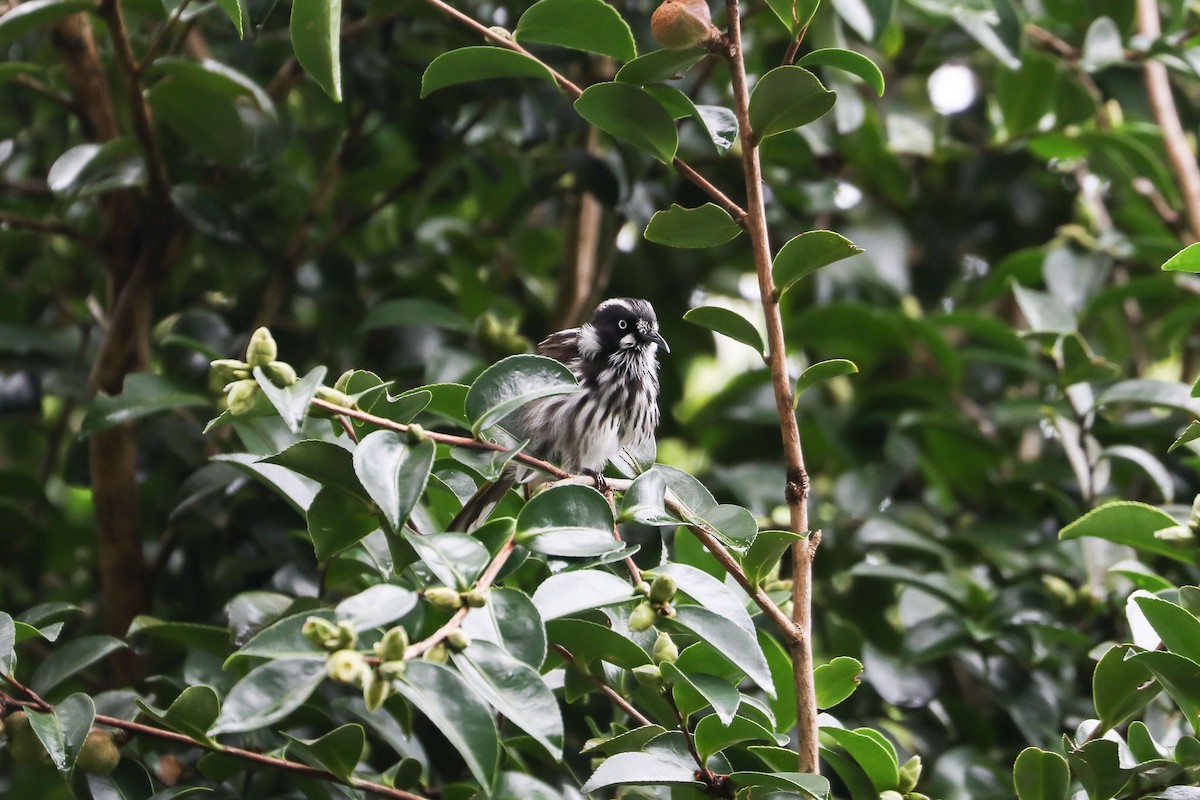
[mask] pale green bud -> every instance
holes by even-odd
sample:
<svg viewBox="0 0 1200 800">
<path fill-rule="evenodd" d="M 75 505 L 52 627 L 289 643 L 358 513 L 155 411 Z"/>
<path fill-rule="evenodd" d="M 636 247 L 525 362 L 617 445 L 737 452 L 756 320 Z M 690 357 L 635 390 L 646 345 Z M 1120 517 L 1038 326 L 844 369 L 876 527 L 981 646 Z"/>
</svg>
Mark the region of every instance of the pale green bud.
<svg viewBox="0 0 1200 800">
<path fill-rule="evenodd" d="M 277 360 L 278 352 L 277 345 L 270 332 L 266 327 L 260 327 L 255 331 L 250 340 L 246 353 L 246 360 L 251 368 L 256 367 L 266 367 L 272 362 Z"/>
<path fill-rule="evenodd" d="M 409 639 L 406 631 L 403 627 L 397 626 L 387 631 L 383 637 L 373 648 L 382 662 L 402 661 L 406 650 L 409 645 Z"/>
<path fill-rule="evenodd" d="M 391 686 L 389 681 L 379 678 L 375 678 L 364 682 L 363 695 L 366 708 L 369 712 L 373 712 L 379 709 L 390 694 Z"/>
<path fill-rule="evenodd" d="M 454 611 L 462 607 L 463 603 L 462 595 L 457 591 L 445 586 L 426 589 L 424 593 L 425 598 L 433 605 L 444 610 Z"/>
<path fill-rule="evenodd" d="M 897 788 L 901 794 L 906 794 L 912 791 L 916 786 L 920 777 L 922 769 L 922 762 L 919 755 L 913 755 L 899 768 L 899 782 Z"/>
<path fill-rule="evenodd" d="M 679 658 L 679 649 L 667 632 L 660 632 L 656 640 L 652 650 L 652 659 L 655 664 L 668 663 L 673 663 Z"/>
<path fill-rule="evenodd" d="M 363 677 L 364 671 L 369 674 L 370 670 L 363 656 L 354 650 L 344 649 L 331 654 L 326 661 L 326 671 L 329 677 L 336 681 L 346 683 L 358 683 Z"/>
<path fill-rule="evenodd" d="M 328 649 L 340 649 L 340 639 L 338 626 L 328 620 L 318 617 L 308 617 L 304 623 L 301 630 L 302 635 L 310 642 L 316 646 Z"/>
<path fill-rule="evenodd" d="M 676 594 L 677 588 L 675 580 L 670 575 L 660 575 L 656 577 L 651 585 L 649 596 L 651 603 L 658 605 L 664 604 L 672 600 Z"/>
<path fill-rule="evenodd" d="M 457 627 L 448 632 L 446 638 L 446 642 L 449 647 L 456 652 L 460 652 L 470 646 L 471 642 L 470 636 L 461 628 Z"/>
<path fill-rule="evenodd" d="M 483 608 L 487 603 L 487 597 L 486 593 L 476 589 L 472 589 L 462 594 L 462 598 L 466 605 L 472 608 Z"/>
<path fill-rule="evenodd" d="M 632 672 L 635 679 L 641 685 L 649 687 L 656 687 L 662 685 L 662 676 L 660 668 L 655 665 L 641 665 L 633 669 Z"/>
<path fill-rule="evenodd" d="M 438 643 L 425 652 L 422 659 L 433 663 L 444 664 L 448 663 L 449 659 L 449 651 L 444 643 Z"/>
<path fill-rule="evenodd" d="M 654 624 L 657 615 L 654 609 L 649 602 L 643 601 L 634 608 L 629 619 L 629 626 L 631 631 L 636 632 L 643 632 L 650 629 Z"/>
<path fill-rule="evenodd" d="M 240 415 L 249 412 L 254 406 L 256 397 L 259 390 L 257 382 L 253 379 L 244 379 L 233 382 L 226 387 L 228 408 L 231 414 Z"/>
<path fill-rule="evenodd" d="M 291 365 L 285 362 L 277 361 L 273 361 L 265 367 L 265 371 L 269 379 L 276 385 L 282 387 L 287 387 L 297 382 L 298 378 L 296 371 Z"/>
</svg>

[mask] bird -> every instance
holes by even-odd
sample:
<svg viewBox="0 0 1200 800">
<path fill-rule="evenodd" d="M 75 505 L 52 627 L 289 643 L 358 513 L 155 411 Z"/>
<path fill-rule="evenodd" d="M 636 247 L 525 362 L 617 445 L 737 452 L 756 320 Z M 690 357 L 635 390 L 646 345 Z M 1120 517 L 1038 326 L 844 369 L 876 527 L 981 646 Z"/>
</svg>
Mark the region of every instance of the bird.
<svg viewBox="0 0 1200 800">
<path fill-rule="evenodd" d="M 515 433 L 527 441 L 526 451 L 571 473 L 593 477 L 602 488 L 604 467 L 626 447 L 635 450 L 652 440 L 660 417 L 657 350 L 671 351 L 660 331 L 654 307 L 645 299 L 620 297 L 600 302 L 588 323 L 548 335 L 537 347 L 538 354 L 555 359 L 569 368 L 581 387 L 578 392 L 539 399 L 524 406 L 515 416 Z M 448 530 L 465 531 L 488 514 L 518 479 L 517 469 L 510 467 L 501 478 L 480 488 L 451 523 Z"/>
</svg>

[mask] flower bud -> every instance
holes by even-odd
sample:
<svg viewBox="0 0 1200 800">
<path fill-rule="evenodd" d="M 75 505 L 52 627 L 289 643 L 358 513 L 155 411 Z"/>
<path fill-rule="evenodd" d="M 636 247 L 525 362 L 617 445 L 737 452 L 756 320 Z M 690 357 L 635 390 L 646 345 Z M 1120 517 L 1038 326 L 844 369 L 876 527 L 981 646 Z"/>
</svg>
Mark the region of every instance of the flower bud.
<svg viewBox="0 0 1200 800">
<path fill-rule="evenodd" d="M 402 661 L 406 650 L 409 644 L 409 640 L 406 630 L 399 625 L 388 630 L 380 641 L 374 645 L 374 650 L 382 662 Z"/>
<path fill-rule="evenodd" d="M 7 748 L 14 762 L 21 764 L 31 764 L 46 760 L 49 756 L 47 752 L 34 732 L 26 712 L 22 710 L 18 710 L 9 715 L 5 721 L 8 744 Z"/>
<path fill-rule="evenodd" d="M 354 650 L 344 649 L 336 652 L 329 656 L 326 662 L 326 671 L 331 679 L 345 683 L 356 683 L 363 678 L 364 672 L 369 673 L 369 668 L 363 656 Z"/>
<path fill-rule="evenodd" d="M 326 647 L 333 649 L 351 649 L 355 647 L 357 640 L 357 634 L 351 624 L 346 621 L 339 621 L 336 626 L 336 637 L 334 641 L 330 642 L 326 642 Z"/>
<path fill-rule="evenodd" d="M 894 790 L 885 790 L 879 794 L 879 800 L 905 800 L 904 796 L 900 793 Z"/>
<path fill-rule="evenodd" d="M 485 592 L 476 589 L 472 589 L 462 594 L 462 598 L 466 605 L 472 608 L 483 608 L 487 603 L 487 596 Z"/>
<path fill-rule="evenodd" d="M 285 362 L 277 361 L 273 361 L 265 367 L 265 371 L 269 379 L 276 385 L 282 388 L 289 386 L 297 382 L 298 378 L 296 371 L 291 365 Z"/>
<path fill-rule="evenodd" d="M 76 762 L 76 767 L 89 774 L 98 775 L 108 775 L 115 769 L 121 759 L 121 755 L 112 733 L 101 729 L 92 729 L 88 733 Z"/>
<path fill-rule="evenodd" d="M 454 611 L 460 608 L 463 604 L 463 599 L 461 594 L 457 591 L 448 587 L 443 586 L 439 587 L 435 587 L 425 590 L 424 595 L 427 600 L 436 607 L 445 610 Z"/>
<path fill-rule="evenodd" d="M 391 686 L 389 681 L 373 675 L 373 679 L 364 682 L 363 697 L 366 708 L 369 712 L 373 712 L 379 709 L 390 694 Z"/>
<path fill-rule="evenodd" d="M 667 632 L 660 632 L 656 640 L 652 650 L 652 659 L 655 664 L 668 663 L 673 663 L 679 658 L 679 649 Z"/>
<path fill-rule="evenodd" d="M 634 668 L 632 672 L 636 681 L 643 686 L 652 687 L 657 687 L 662 685 L 662 675 L 659 666 L 652 665 L 642 665 Z"/>
<path fill-rule="evenodd" d="M 460 652 L 470 646 L 471 642 L 470 636 L 461 627 L 456 627 L 449 631 L 446 637 L 446 642 L 449 647 L 456 652 Z"/>
<path fill-rule="evenodd" d="M 655 40 L 666 49 L 685 49 L 708 46 L 721 39 L 721 32 L 712 24 L 711 13 L 706 0 L 664 0 L 653 13 L 651 20 L 651 31 Z"/>
<path fill-rule="evenodd" d="M 355 403 L 348 395 L 341 391 L 324 386 L 318 386 L 315 392 L 316 397 L 329 403 L 346 408 L 351 408 L 355 407 Z"/>
<path fill-rule="evenodd" d="M 665 604 L 674 598 L 677 588 L 675 580 L 670 575 L 658 575 L 654 580 L 651 586 L 649 597 L 650 602 L 657 605 Z"/>
<path fill-rule="evenodd" d="M 246 360 L 251 368 L 256 367 L 265 367 L 277 359 L 278 351 L 277 345 L 270 332 L 266 327 L 260 327 L 255 331 L 250 340 L 246 353 Z"/>
<path fill-rule="evenodd" d="M 406 662 L 401 660 L 389 661 L 379 664 L 378 669 L 378 673 L 381 679 L 388 680 L 401 677 L 404 673 L 406 669 Z"/>
<path fill-rule="evenodd" d="M 335 624 L 323 618 L 317 617 L 308 617 L 302 626 L 301 633 L 307 640 L 316 646 L 328 649 L 339 649 L 339 629 Z"/>
<path fill-rule="evenodd" d="M 922 769 L 922 762 L 919 755 L 913 755 L 899 768 L 899 781 L 897 789 L 901 794 L 906 794 L 912 791 L 916 786 L 920 777 Z"/>
<path fill-rule="evenodd" d="M 446 664 L 449 660 L 449 652 L 445 644 L 439 642 L 424 653 L 423 660 L 440 664 Z"/>
<path fill-rule="evenodd" d="M 241 380 L 251 377 L 249 365 L 242 361 L 234 359 L 218 359 L 210 362 L 210 375 L 215 385 L 223 386 L 236 380 Z"/>
<path fill-rule="evenodd" d="M 233 382 L 226 387 L 228 408 L 231 414 L 240 415 L 249 412 L 254 406 L 259 387 L 255 379 L 245 379 Z"/>
<path fill-rule="evenodd" d="M 650 583 L 644 580 L 640 580 L 634 587 L 635 592 L 645 597 L 648 597 L 651 589 Z"/>
<path fill-rule="evenodd" d="M 629 626 L 631 631 L 640 633 L 650 629 L 653 626 L 657 616 L 654 609 L 649 602 L 643 601 L 636 606 L 632 612 L 629 619 Z"/>
<path fill-rule="evenodd" d="M 425 429 L 421 425 L 413 423 L 408 425 L 407 435 L 409 444 L 418 444 L 426 440 L 427 437 Z"/>
</svg>

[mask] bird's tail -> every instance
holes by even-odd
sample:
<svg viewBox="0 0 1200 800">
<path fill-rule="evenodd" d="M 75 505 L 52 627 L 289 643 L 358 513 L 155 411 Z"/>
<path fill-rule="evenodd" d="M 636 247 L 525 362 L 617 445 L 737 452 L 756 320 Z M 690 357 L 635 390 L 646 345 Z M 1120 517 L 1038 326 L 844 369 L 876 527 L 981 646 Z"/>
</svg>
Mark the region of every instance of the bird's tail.
<svg viewBox="0 0 1200 800">
<path fill-rule="evenodd" d="M 451 522 L 447 530 L 457 532 L 471 532 L 484 522 L 509 491 L 517 482 L 516 469 L 506 469 L 497 480 L 482 483 Z"/>
</svg>

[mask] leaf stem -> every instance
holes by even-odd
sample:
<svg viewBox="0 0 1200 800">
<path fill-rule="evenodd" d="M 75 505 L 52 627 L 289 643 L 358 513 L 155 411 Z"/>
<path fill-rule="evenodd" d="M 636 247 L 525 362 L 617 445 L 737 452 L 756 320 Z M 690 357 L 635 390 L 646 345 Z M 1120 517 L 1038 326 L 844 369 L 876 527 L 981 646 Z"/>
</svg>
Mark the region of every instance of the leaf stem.
<svg viewBox="0 0 1200 800">
<path fill-rule="evenodd" d="M 654 724 L 651 720 L 646 717 L 604 681 L 589 672 L 584 672 L 572 654 L 565 648 L 552 642 L 551 647 L 563 658 L 578 669 L 581 673 L 616 705 L 622 709 L 627 715 L 641 726 L 646 726 Z"/>
</svg>

